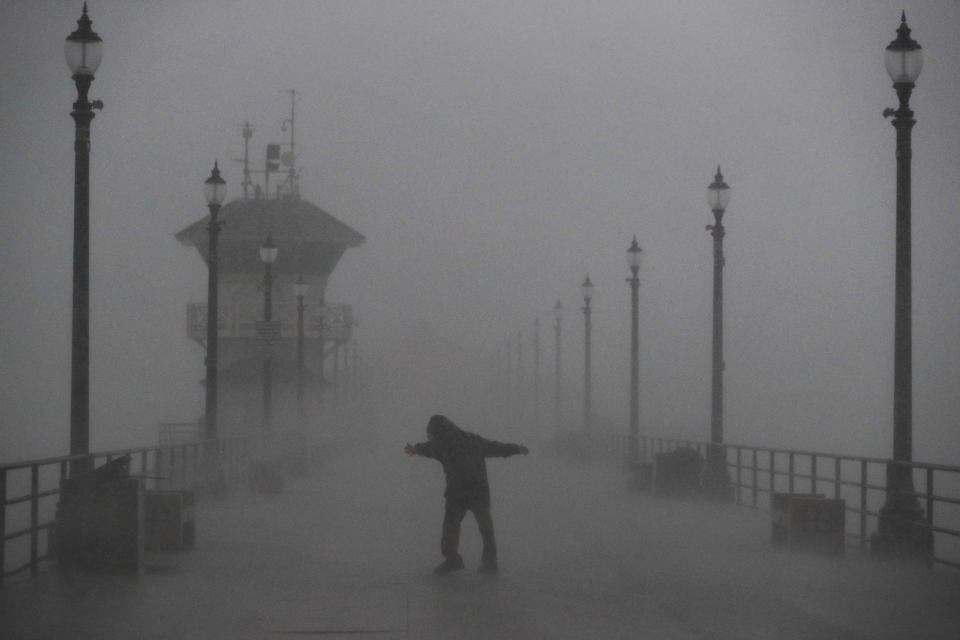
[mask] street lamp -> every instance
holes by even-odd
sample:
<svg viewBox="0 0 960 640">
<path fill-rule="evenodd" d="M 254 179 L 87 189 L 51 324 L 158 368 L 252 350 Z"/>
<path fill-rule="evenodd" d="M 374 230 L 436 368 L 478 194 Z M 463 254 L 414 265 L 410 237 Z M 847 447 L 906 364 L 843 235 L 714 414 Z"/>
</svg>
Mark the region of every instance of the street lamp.
<svg viewBox="0 0 960 640">
<path fill-rule="evenodd" d="M 584 431 L 590 431 L 591 427 L 591 301 L 594 289 L 593 285 L 588 274 L 581 286 L 582 297 L 584 301 L 585 337 L 584 386 Z"/>
<path fill-rule="evenodd" d="M 893 460 L 902 464 L 912 461 L 912 353 L 911 246 L 911 134 L 915 121 L 909 105 L 910 96 L 923 65 L 923 55 L 920 45 L 910 37 L 910 30 L 903 12 L 896 39 L 886 47 L 885 56 L 886 67 L 899 100 L 899 109 L 884 109 L 884 117 L 894 116 L 892 123 L 896 130 L 896 232 L 894 374 Z M 880 513 L 878 526 L 881 542 L 913 544 L 916 549 L 920 544 L 921 529 L 915 524 L 923 517 L 923 511 L 913 492 L 912 468 L 901 464 L 890 464 L 887 470 L 886 499 Z"/>
<path fill-rule="evenodd" d="M 638 275 L 642 259 L 642 252 L 635 235 L 627 251 L 628 265 L 632 275 L 627 280 L 631 287 L 631 343 L 630 366 L 630 402 L 629 415 L 628 464 L 635 464 L 638 460 L 639 404 L 639 344 L 638 331 L 639 323 L 638 319 L 639 279 Z"/>
<path fill-rule="evenodd" d="M 204 183 L 204 195 L 210 214 L 207 227 L 209 240 L 208 251 L 207 338 L 206 360 L 205 431 L 205 453 L 213 464 L 218 454 L 217 431 L 218 381 L 218 236 L 222 223 L 217 218 L 226 194 L 226 184 L 221 176 L 216 161 L 210 176 Z"/>
<path fill-rule="evenodd" d="M 304 361 L 304 299 L 309 289 L 309 285 L 303 282 L 302 273 L 298 278 L 297 282 L 293 286 L 293 291 L 297 301 L 297 397 L 298 415 L 302 423 L 304 416 L 304 411 L 303 398 L 304 392 L 303 383 Z"/>
<path fill-rule="evenodd" d="M 554 322 L 555 344 L 555 374 L 554 397 L 556 429 L 560 430 L 561 416 L 560 408 L 561 404 L 562 371 L 561 324 L 563 313 L 563 307 L 561 301 L 558 299 L 553 309 L 555 324 Z"/>
<path fill-rule="evenodd" d="M 269 430 L 272 426 L 272 350 L 269 343 L 274 339 L 272 321 L 272 266 L 278 255 L 278 248 L 273 244 L 272 236 L 268 233 L 266 240 L 259 250 L 261 260 L 264 266 L 264 336 L 268 344 L 263 366 L 263 404 L 264 428 Z"/>
<path fill-rule="evenodd" d="M 534 325 L 534 411 L 534 425 L 539 433 L 540 385 L 540 322 L 539 318 L 535 318 Z"/>
<path fill-rule="evenodd" d="M 521 422 L 525 421 L 525 408 L 526 390 L 524 389 L 525 377 L 523 358 L 523 329 L 517 331 L 516 347 L 517 363 L 516 361 L 517 371 L 517 381 L 515 389 L 515 393 L 517 416 Z"/>
<path fill-rule="evenodd" d="M 725 498 L 730 492 L 730 483 L 726 467 L 726 454 L 723 445 L 723 314 L 722 310 L 723 296 L 722 272 L 725 261 L 723 253 L 723 239 L 725 232 L 722 219 L 730 197 L 730 187 L 725 183 L 719 165 L 714 180 L 707 188 L 707 202 L 714 216 L 715 223 L 706 227 L 713 237 L 713 322 L 712 355 L 711 416 L 710 445 L 708 452 L 708 466 L 705 481 L 707 491 L 717 498 Z"/>
<path fill-rule="evenodd" d="M 70 455 L 84 455 L 89 453 L 89 174 L 90 124 L 94 116 L 93 109 L 103 107 L 99 100 L 91 103 L 88 98 L 88 92 L 102 56 L 102 40 L 91 28 L 92 23 L 87 14 L 87 8 L 85 3 L 76 30 L 67 37 L 64 48 L 66 61 L 78 92 L 71 114 L 75 122 L 74 238 L 72 321 Z M 71 476 L 78 476 L 89 470 L 92 460 L 84 459 L 71 463 Z"/>
<path fill-rule="evenodd" d="M 354 400 L 359 397 L 360 371 L 359 370 L 359 350 L 357 334 L 360 323 L 359 317 L 355 315 L 353 325 L 354 329 L 352 333 L 353 351 L 353 362 L 351 388 L 351 395 Z"/>
</svg>

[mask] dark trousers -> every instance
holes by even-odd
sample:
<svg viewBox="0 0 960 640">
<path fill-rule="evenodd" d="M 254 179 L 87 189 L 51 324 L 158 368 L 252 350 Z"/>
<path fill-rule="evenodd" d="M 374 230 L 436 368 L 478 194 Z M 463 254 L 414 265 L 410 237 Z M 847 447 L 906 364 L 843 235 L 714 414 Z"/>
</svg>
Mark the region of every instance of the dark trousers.
<svg viewBox="0 0 960 640">
<path fill-rule="evenodd" d="M 491 514 L 490 505 L 479 501 L 446 499 L 441 543 L 441 553 L 447 560 L 454 560 L 461 559 L 458 551 L 461 523 L 468 511 L 473 512 L 483 540 L 482 561 L 486 563 L 491 562 L 495 563 L 497 559 L 497 551 Z"/>
</svg>

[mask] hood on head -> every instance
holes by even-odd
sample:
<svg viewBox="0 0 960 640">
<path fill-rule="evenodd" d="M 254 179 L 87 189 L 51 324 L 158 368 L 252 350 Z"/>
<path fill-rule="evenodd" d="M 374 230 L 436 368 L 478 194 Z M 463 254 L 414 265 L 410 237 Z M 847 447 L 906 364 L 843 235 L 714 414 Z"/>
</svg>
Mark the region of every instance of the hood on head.
<svg viewBox="0 0 960 640">
<path fill-rule="evenodd" d="M 460 433 L 460 429 L 450 420 L 442 415 L 433 415 L 430 419 L 427 426 L 427 431 L 428 435 L 441 440 L 448 440 L 452 437 Z"/>
</svg>

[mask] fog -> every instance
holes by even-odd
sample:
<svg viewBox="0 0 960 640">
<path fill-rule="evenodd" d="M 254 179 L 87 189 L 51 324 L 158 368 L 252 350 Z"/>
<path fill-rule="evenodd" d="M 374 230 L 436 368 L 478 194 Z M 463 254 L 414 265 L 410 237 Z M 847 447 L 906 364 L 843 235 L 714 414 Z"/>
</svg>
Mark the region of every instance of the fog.
<svg viewBox="0 0 960 640">
<path fill-rule="evenodd" d="M 599 417 L 625 430 L 628 397 L 629 297 L 625 251 L 635 233 L 644 252 L 640 295 L 641 431 L 706 440 L 709 430 L 712 257 L 705 192 L 719 163 L 733 192 L 725 223 L 725 434 L 728 441 L 887 456 L 891 453 L 895 166 L 893 129 L 880 113 L 897 101 L 883 65 L 883 49 L 894 37 L 902 8 L 927 57 L 911 101 L 918 122 L 913 133 L 914 434 L 916 459 L 956 463 L 960 460 L 960 280 L 960 211 L 960 74 L 960 5 L 954 2 L 363 2 L 130 2 L 99 0 L 89 4 L 94 29 L 104 40 L 104 56 L 90 94 L 106 103 L 91 125 L 91 448 L 153 444 L 158 422 L 194 421 L 202 412 L 203 352 L 185 336 L 185 303 L 205 301 L 206 269 L 198 254 L 175 241 L 174 233 L 206 215 L 201 185 L 218 159 L 232 198 L 241 197 L 241 122 L 255 127 L 250 156 L 261 163 L 264 144 L 283 141 L 280 127 L 295 87 L 301 195 L 365 235 L 365 245 L 347 251 L 328 284 L 327 302 L 352 304 L 361 319 L 358 339 L 376 376 L 368 391 L 385 402 L 374 430 L 396 429 L 398 442 L 421 433 L 428 415 L 441 411 L 480 432 L 540 434 L 552 428 L 553 303 L 563 301 L 564 421 L 576 422 L 581 402 L 583 331 L 579 286 L 588 272 L 593 282 L 594 407 Z M 69 417 L 74 85 L 63 61 L 63 39 L 76 28 L 80 2 L 5 2 L 0 30 L 0 167 L 0 272 L 0 460 L 67 453 Z M 510 411 L 503 378 L 507 347 L 522 330 L 527 382 L 532 378 L 534 319 L 541 322 L 542 403 L 538 426 Z"/>
</svg>

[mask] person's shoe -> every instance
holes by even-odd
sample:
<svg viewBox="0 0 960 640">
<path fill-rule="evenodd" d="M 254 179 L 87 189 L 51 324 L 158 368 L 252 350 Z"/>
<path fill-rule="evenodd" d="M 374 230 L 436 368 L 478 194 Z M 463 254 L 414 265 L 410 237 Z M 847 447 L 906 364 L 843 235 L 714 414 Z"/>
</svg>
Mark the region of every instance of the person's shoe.
<svg viewBox="0 0 960 640">
<path fill-rule="evenodd" d="M 460 570 L 464 568 L 464 563 L 460 558 L 453 560 L 447 559 L 434 568 L 434 574 L 441 576 L 446 575 L 454 571 Z"/>
<path fill-rule="evenodd" d="M 498 564 L 496 560 L 489 561 L 484 560 L 480 566 L 477 571 L 482 574 L 494 574 L 498 573 L 499 569 Z"/>
</svg>

